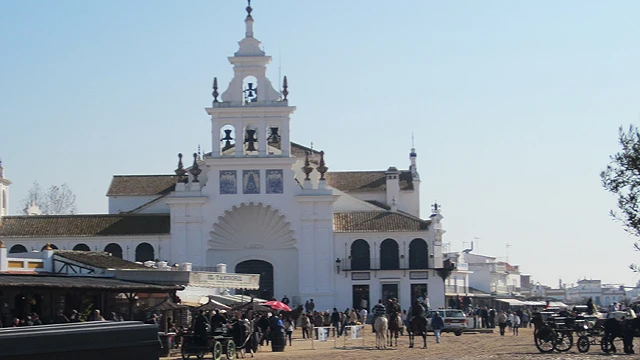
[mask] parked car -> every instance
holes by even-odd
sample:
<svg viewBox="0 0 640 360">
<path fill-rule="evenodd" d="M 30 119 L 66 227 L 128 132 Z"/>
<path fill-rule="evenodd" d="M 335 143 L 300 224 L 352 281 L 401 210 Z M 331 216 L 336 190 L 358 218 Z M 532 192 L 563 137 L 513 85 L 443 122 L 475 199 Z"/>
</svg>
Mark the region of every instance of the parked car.
<svg viewBox="0 0 640 360">
<path fill-rule="evenodd" d="M 454 309 L 444 309 L 440 310 L 433 310 L 427 313 L 428 330 L 432 332 L 431 325 L 431 320 L 437 311 L 443 319 L 444 325 L 442 332 L 453 332 L 457 336 L 462 335 L 462 332 L 467 329 L 466 321 L 466 317 L 463 311 Z"/>
</svg>

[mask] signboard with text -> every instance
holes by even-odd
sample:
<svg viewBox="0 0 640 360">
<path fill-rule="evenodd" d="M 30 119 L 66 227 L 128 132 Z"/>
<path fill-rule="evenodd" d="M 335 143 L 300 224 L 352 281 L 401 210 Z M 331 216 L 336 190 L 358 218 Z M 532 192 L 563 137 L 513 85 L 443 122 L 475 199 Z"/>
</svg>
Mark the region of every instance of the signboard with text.
<svg viewBox="0 0 640 360">
<path fill-rule="evenodd" d="M 251 289 L 259 289 L 259 285 L 260 275 L 256 274 L 246 274 L 224 273 L 198 272 L 190 272 L 189 277 L 189 285 L 198 287 L 217 288 Z"/>
</svg>

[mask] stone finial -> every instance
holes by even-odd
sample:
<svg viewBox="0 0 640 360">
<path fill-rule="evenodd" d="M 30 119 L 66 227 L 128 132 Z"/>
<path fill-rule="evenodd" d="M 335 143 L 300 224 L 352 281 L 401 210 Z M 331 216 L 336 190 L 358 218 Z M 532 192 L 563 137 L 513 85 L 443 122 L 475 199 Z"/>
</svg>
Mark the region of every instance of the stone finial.
<svg viewBox="0 0 640 360">
<path fill-rule="evenodd" d="M 178 155 L 179 159 L 178 166 L 176 170 L 175 171 L 176 175 L 180 176 L 178 177 L 183 177 L 188 172 L 184 169 L 182 159 L 183 156 L 182 153 L 179 153 Z"/>
<path fill-rule="evenodd" d="M 198 177 L 201 173 L 203 171 L 200 169 L 198 164 L 197 161 L 198 154 L 196 153 L 193 154 L 194 161 L 192 166 L 189 172 L 194 178 L 193 182 L 196 183 L 198 183 L 199 182 Z"/>
<path fill-rule="evenodd" d="M 319 165 L 317 168 L 317 170 L 320 174 L 321 175 L 320 180 L 325 180 L 325 173 L 327 172 L 328 168 L 325 164 L 324 157 L 324 151 L 320 151 L 320 158 Z"/>
<path fill-rule="evenodd" d="M 248 5 L 246 9 L 247 13 L 247 14 L 250 18 L 252 10 L 251 4 L 251 0 L 248 0 Z"/>
<path fill-rule="evenodd" d="M 6 248 L 6 246 L 5 246 L 3 241 L 1 239 L 0 242 L 0 248 Z"/>
<path fill-rule="evenodd" d="M 282 89 L 283 100 L 287 100 L 287 97 L 289 93 L 287 89 L 288 89 L 288 87 L 287 76 L 285 75 L 283 79 L 283 91 Z"/>
<path fill-rule="evenodd" d="M 219 102 L 218 97 L 219 96 L 218 89 L 217 77 L 214 77 L 213 84 L 213 90 L 212 95 L 214 99 L 213 103 L 214 102 L 215 103 Z"/>
<path fill-rule="evenodd" d="M 310 180 L 309 176 L 312 171 L 313 171 L 313 167 L 310 166 L 309 155 L 310 155 L 310 151 L 307 151 L 306 154 L 304 167 L 303 165 L 302 169 L 306 176 L 304 181 L 309 180 Z"/>
<path fill-rule="evenodd" d="M 45 251 L 48 251 L 53 250 L 50 244 L 48 243 L 47 243 L 44 248 Z"/>
</svg>

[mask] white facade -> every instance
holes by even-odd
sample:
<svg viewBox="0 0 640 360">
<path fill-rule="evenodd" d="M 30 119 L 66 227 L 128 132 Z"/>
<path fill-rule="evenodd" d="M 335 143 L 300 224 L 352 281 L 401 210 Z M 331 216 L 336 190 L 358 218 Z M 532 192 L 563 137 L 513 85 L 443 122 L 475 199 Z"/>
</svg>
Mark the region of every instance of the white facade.
<svg viewBox="0 0 640 360">
<path fill-rule="evenodd" d="M 324 153 L 293 144 L 290 139 L 290 117 L 296 111 L 287 99 L 286 76 L 283 91 L 276 90 L 265 73 L 271 58 L 262 51 L 259 41 L 253 37 L 253 19 L 250 6 L 247 14 L 245 38 L 240 41 L 238 51 L 229 58 L 234 76 L 220 95 L 215 79 L 212 106 L 205 109 L 211 120 L 212 152 L 201 157 L 196 154 L 183 160 L 193 165 L 185 167 L 181 156 L 176 175 L 148 176 L 114 176 L 108 195 L 110 215 L 102 215 L 101 221 L 109 225 L 83 237 L 34 235 L 27 238 L 19 237 L 24 217 L 12 217 L 0 231 L 0 237 L 9 248 L 18 245 L 38 250 L 49 242 L 61 249 L 71 249 L 82 242 L 92 249 L 103 250 L 110 244 L 118 244 L 125 260 L 143 260 L 139 246 L 147 244 L 147 255 L 171 263 L 192 263 L 195 270 L 213 270 L 218 263 L 228 264 L 230 272 L 256 272 L 261 274 L 261 289 L 257 296 L 282 298 L 286 294 L 296 305 L 313 298 L 317 309 L 360 307 L 363 296 L 369 308 L 379 299 L 395 296 L 406 309 L 414 298 L 427 295 L 433 307 L 444 307 L 445 286 L 436 271 L 443 266 L 442 245 L 442 217 L 436 204 L 429 219 L 422 221 L 419 199 L 420 178 L 417 169 L 415 148 L 410 150 L 408 171 L 390 167 L 385 171 L 327 172 Z M 170 230 L 155 231 L 160 225 L 139 226 L 137 235 L 129 234 L 117 226 L 135 215 L 141 223 L 150 219 L 156 223 L 166 217 Z M 75 221 L 82 216 L 67 216 L 64 221 Z"/>
<path fill-rule="evenodd" d="M 469 276 L 470 286 L 481 291 L 499 296 L 506 296 L 517 295 L 521 292 L 520 274 L 519 267 L 511 265 L 505 262 L 497 261 L 495 257 L 481 255 L 469 253 L 464 253 L 464 259 L 468 265 L 468 269 L 473 272 Z"/>
</svg>

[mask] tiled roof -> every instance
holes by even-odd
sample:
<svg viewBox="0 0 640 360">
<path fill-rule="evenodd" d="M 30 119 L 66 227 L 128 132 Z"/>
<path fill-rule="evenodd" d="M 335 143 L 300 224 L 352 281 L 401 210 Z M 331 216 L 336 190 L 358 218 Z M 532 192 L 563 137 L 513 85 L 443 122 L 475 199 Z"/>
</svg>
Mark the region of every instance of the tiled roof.
<svg viewBox="0 0 640 360">
<path fill-rule="evenodd" d="M 310 151 L 314 154 L 319 154 L 319 151 L 310 148 L 294 142 L 291 142 L 291 155 L 295 157 L 305 157 L 306 153 Z"/>
<path fill-rule="evenodd" d="M 327 184 L 339 190 L 346 192 L 382 192 L 386 191 L 386 176 L 385 171 L 347 171 L 343 172 L 328 172 L 326 175 Z M 401 171 L 399 178 L 401 190 L 413 190 L 412 174 L 408 171 Z"/>
<path fill-rule="evenodd" d="M 430 220 L 424 220 L 399 212 L 372 212 L 348 212 L 334 213 L 334 232 L 403 232 L 424 231 L 428 230 Z"/>
<path fill-rule="evenodd" d="M 111 255 L 105 252 L 82 251 L 60 250 L 55 250 L 54 255 L 70 260 L 94 267 L 105 269 L 132 270 L 133 269 L 151 269 L 140 264 L 122 259 Z"/>
<path fill-rule="evenodd" d="M 151 235 L 170 234 L 170 216 L 166 214 L 101 214 L 99 215 L 56 215 L 34 216 L 9 216 L 0 218 L 0 237 L 49 237 L 102 236 Z"/>
<path fill-rule="evenodd" d="M 177 182 L 177 176 L 173 175 L 114 175 L 108 191 L 107 196 L 139 196 L 160 195 L 167 194 L 174 190 Z"/>
</svg>

